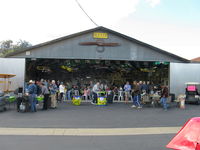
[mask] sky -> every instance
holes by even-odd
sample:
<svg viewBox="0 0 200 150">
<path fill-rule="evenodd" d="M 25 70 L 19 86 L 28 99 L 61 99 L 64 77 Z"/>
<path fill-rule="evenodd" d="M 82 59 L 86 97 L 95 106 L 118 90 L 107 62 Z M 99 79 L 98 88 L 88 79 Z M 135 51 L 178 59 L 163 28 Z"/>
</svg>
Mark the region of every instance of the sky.
<svg viewBox="0 0 200 150">
<path fill-rule="evenodd" d="M 99 26 L 103 26 L 111 29 L 154 46 L 188 59 L 191 59 L 196 57 L 200 57 L 200 0 L 78 0 L 78 1 L 89 15 Z M 29 41 L 33 45 L 41 43 L 64 36 L 96 27 L 87 17 L 78 6 L 75 0 L 0 0 L 0 41 L 9 40 L 9 39 L 14 41 L 23 40 Z"/>
</svg>

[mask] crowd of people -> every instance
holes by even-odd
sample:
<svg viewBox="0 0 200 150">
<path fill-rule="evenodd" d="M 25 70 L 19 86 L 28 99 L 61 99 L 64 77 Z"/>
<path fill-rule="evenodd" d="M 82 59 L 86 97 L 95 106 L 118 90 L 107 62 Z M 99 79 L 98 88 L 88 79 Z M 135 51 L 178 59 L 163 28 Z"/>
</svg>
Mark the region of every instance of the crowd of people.
<svg viewBox="0 0 200 150">
<path fill-rule="evenodd" d="M 111 101 L 115 100 L 116 96 L 119 100 L 123 101 L 124 100 L 126 104 L 130 102 L 131 99 L 133 102 L 132 108 L 142 108 L 141 99 L 143 94 L 151 94 L 155 93 L 160 94 L 161 98 L 160 101 L 163 106 L 164 109 L 167 110 L 167 103 L 166 103 L 168 95 L 169 95 L 167 86 L 154 85 L 154 84 L 148 81 L 138 81 L 140 82 L 134 81 L 131 85 L 128 81 L 124 84 L 126 85 L 116 86 L 110 85 L 105 82 L 97 82 L 93 83 L 93 81 L 90 81 L 89 83 L 82 85 L 78 82 L 77 84 L 73 85 L 71 83 L 67 82 L 66 83 L 58 81 L 52 80 L 52 81 L 41 79 L 40 81 L 36 81 L 30 80 L 28 85 L 26 87 L 26 92 L 29 97 L 29 102 L 31 107 L 30 107 L 32 112 L 36 112 L 37 111 L 36 106 L 37 102 L 36 97 L 42 95 L 44 98 L 43 106 L 43 110 L 47 110 L 48 108 L 55 109 L 57 108 L 57 104 L 58 102 L 62 103 L 65 100 L 72 100 L 73 96 L 81 96 L 83 100 L 91 100 L 91 104 L 96 104 L 97 102 L 98 92 L 103 91 L 107 94 L 107 98 Z M 109 98 L 108 94 L 112 95 Z"/>
<path fill-rule="evenodd" d="M 168 89 L 167 86 L 155 85 L 154 84 L 149 82 L 150 81 L 144 82 L 146 81 L 142 81 L 136 82 L 138 81 L 133 81 L 133 82 L 132 86 L 128 81 L 124 86 L 125 98 L 125 103 L 128 103 L 129 99 L 129 97 L 131 97 L 133 101 L 133 103 L 132 107 L 135 108 L 142 108 L 141 101 L 142 94 L 143 95 L 147 95 L 152 94 L 150 95 L 155 94 L 160 95 L 160 102 L 165 110 L 167 110 L 168 106 L 167 103 L 167 99 L 169 95 Z"/>
</svg>

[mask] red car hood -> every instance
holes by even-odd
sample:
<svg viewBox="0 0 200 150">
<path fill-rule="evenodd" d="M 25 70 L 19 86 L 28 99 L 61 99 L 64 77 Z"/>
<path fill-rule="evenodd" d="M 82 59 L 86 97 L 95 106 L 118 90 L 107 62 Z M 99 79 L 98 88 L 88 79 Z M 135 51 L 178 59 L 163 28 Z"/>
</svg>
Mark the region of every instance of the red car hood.
<svg viewBox="0 0 200 150">
<path fill-rule="evenodd" d="M 200 117 L 196 117 L 191 119 L 187 122 L 186 123 L 173 139 L 172 139 L 166 147 L 169 148 L 177 150 L 200 150 L 200 121 Z"/>
</svg>

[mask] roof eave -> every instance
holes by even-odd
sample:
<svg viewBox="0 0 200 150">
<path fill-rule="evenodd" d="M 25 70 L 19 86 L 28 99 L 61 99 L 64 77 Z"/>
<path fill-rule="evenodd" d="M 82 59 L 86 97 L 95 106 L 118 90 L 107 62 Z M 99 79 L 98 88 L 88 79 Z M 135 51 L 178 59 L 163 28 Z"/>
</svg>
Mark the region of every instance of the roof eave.
<svg viewBox="0 0 200 150">
<path fill-rule="evenodd" d="M 186 63 L 188 63 L 191 61 L 186 59 L 169 52 L 166 51 L 158 48 L 151 45 L 138 40 L 128 36 L 115 31 L 104 27 L 102 26 L 101 26 L 87 30 L 72 34 L 59 38 L 49 41 L 29 47 L 29 48 L 19 50 L 9 54 L 4 57 L 10 57 L 30 50 L 41 47 L 58 42 L 71 38 L 82 35 L 88 33 L 98 30 L 102 30 L 110 32 L 126 39 L 133 42 L 133 41 L 138 44 L 151 48 L 152 50 L 159 51 L 164 54 L 168 55 L 177 59 Z"/>
</svg>

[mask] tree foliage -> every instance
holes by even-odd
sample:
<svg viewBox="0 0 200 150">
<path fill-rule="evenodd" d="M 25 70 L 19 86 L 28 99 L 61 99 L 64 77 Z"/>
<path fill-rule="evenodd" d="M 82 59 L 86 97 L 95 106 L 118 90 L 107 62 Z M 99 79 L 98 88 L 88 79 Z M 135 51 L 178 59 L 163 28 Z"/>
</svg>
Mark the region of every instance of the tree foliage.
<svg viewBox="0 0 200 150">
<path fill-rule="evenodd" d="M 4 40 L 6 41 L 1 41 L 0 44 L 0 57 L 2 57 L 9 53 L 13 52 L 17 50 L 24 49 L 30 47 L 31 45 L 28 41 L 22 40 L 20 40 L 15 43 L 11 40 Z"/>
</svg>

